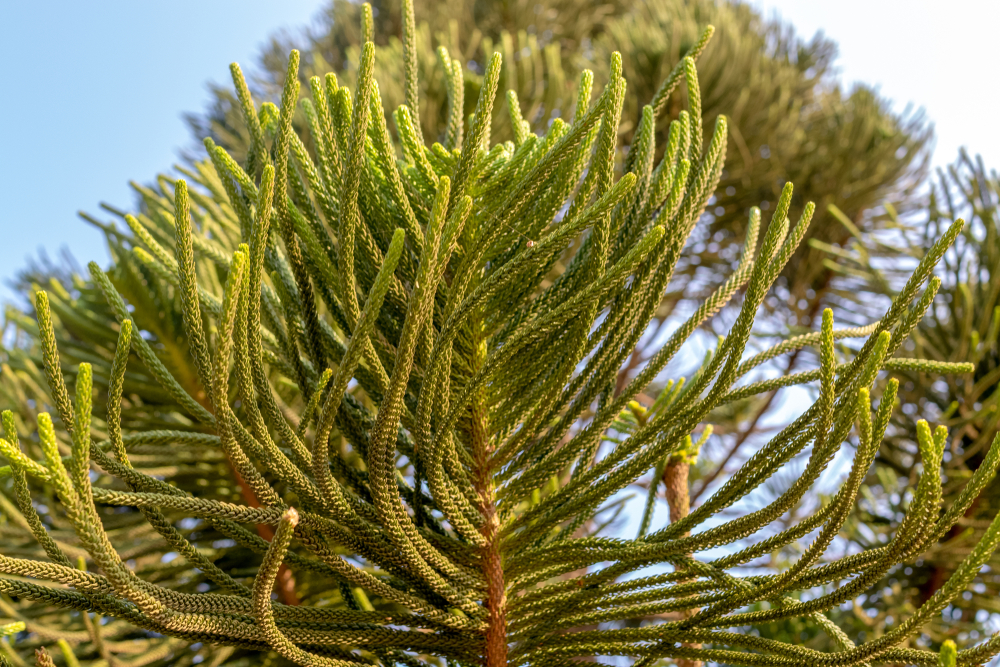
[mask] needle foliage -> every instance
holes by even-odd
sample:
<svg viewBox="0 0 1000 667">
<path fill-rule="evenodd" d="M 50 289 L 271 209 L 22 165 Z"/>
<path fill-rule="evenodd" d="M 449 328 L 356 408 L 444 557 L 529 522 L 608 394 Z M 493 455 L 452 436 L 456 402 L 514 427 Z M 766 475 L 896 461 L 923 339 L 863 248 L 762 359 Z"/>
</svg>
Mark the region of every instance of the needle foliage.
<svg viewBox="0 0 1000 667">
<path fill-rule="evenodd" d="M 839 274 L 830 297 L 862 318 L 870 316 L 872 303 L 893 297 L 905 279 L 905 269 L 919 261 L 925 241 L 937 235 L 952 218 L 963 217 L 968 221 L 952 250 L 944 256 L 937 270 L 943 284 L 936 305 L 918 325 L 901 354 L 909 357 L 939 360 L 966 360 L 976 367 L 971 374 L 943 378 L 913 370 L 900 374 L 900 395 L 908 414 L 897 413 L 868 483 L 874 491 L 864 506 L 851 538 L 864 547 L 876 540 L 905 500 L 900 494 L 913 474 L 918 449 L 913 417 L 923 417 L 946 425 L 950 432 L 943 470 L 943 491 L 946 505 L 952 503 L 968 478 L 985 462 L 1000 416 L 996 389 L 1000 363 L 1000 265 L 997 205 L 1000 187 L 996 174 L 962 150 L 959 159 L 942 171 L 931 185 L 925 207 L 913 221 L 891 209 L 886 212 L 886 232 L 877 237 L 859 237 L 841 253 L 819 242 L 814 245 L 830 254 L 825 263 Z M 876 633 L 898 609 L 914 608 L 935 593 L 946 581 L 1000 507 L 1000 490 L 995 482 L 987 486 L 955 527 L 948 531 L 918 561 L 888 578 L 882 594 L 871 599 L 879 613 L 868 620 Z M 949 637 L 972 638 L 986 634 L 991 615 L 1000 612 L 997 600 L 1000 584 L 994 573 L 1000 563 L 995 554 L 980 574 L 975 586 L 954 602 L 945 615 L 924 631 L 937 642 Z"/>
<path fill-rule="evenodd" d="M 40 368 L 26 351 L 4 377 L 17 412 L 3 412 L 0 450 L 17 505 L 4 506 L 13 526 L 0 556 L 5 613 L 25 617 L 26 641 L 52 643 L 64 622 L 84 625 L 63 639 L 91 638 L 93 664 L 195 664 L 207 644 L 212 664 L 242 664 L 357 665 L 573 665 L 581 658 L 643 665 L 705 661 L 736 665 L 979 664 L 1000 651 L 1000 638 L 941 657 L 908 643 L 971 584 L 1000 541 L 1000 518 L 990 522 L 940 590 L 885 634 L 857 644 L 826 616 L 920 555 L 962 518 L 1000 465 L 997 441 L 945 510 L 940 472 L 948 432 L 916 424 L 921 467 L 909 504 L 886 544 L 836 558 L 826 556 L 848 518 L 895 411 L 899 372 L 967 374 L 967 363 L 900 358 L 896 354 L 928 310 L 941 284 L 933 269 L 962 231 L 961 219 L 942 227 L 886 310 L 864 327 L 836 328 L 828 310 L 819 329 L 747 357 L 756 313 L 807 233 L 814 205 L 793 206 L 793 186 L 786 182 L 767 217 L 753 207 L 737 269 L 697 306 L 635 377 L 618 387 L 618 373 L 655 314 L 724 171 L 729 135 L 726 116 L 703 120 L 696 61 L 712 34 L 710 27 L 668 74 L 638 119 L 634 140 L 619 163 L 618 139 L 626 88 L 620 55 L 612 54 L 603 90 L 585 70 L 576 85 L 572 112 L 535 134 L 513 95 L 499 96 L 502 55 L 490 54 L 472 116 L 450 104 L 442 143 L 423 141 L 415 96 L 386 116 L 376 80 L 372 16 L 364 8 L 356 84 L 350 89 L 332 75 L 310 78 L 308 95 L 300 92 L 297 51 L 289 57 L 280 105 L 255 103 L 237 67 L 233 80 L 250 141 L 242 162 L 208 139 L 208 158 L 183 178 L 147 190 L 141 215 L 122 215 L 135 240 L 111 272 L 90 263 L 90 282 L 35 291 L 35 320 L 21 323 L 38 341 Z M 605 535 L 602 522 L 643 478 L 690 460 L 717 411 L 748 396 L 800 382 L 817 385 L 817 399 L 698 507 L 663 518 L 649 501 L 634 535 Z M 738 314 L 694 376 L 643 404 L 642 395 L 699 327 L 729 303 Z M 747 547 L 745 541 L 776 522 L 816 486 L 838 452 L 850 457 L 850 472 L 820 511 Z M 829 652 L 760 637 L 754 626 L 794 618 L 829 636 Z M 761 363 L 804 347 L 818 350 L 817 368 L 770 380 L 740 381 Z M 725 514 L 794 460 L 804 460 L 803 472 L 779 497 L 749 513 Z M 797 541 L 801 556 L 781 572 L 747 576 L 740 566 Z M 661 103 L 683 82 L 688 102 L 656 147 Z M 416 51 L 405 48 L 399 77 L 407 91 L 420 90 Z M 512 140 L 491 142 L 494 112 L 506 115 Z M 65 327 L 101 343 L 64 349 Z M 301 108 L 313 141 L 307 147 L 292 126 Z M 440 59 L 453 95 L 462 90 L 453 63 Z M 121 658 L 122 638 L 141 647 L 132 658 Z M 677 476 L 676 499 L 683 504 L 687 481 Z M 410 19 L 403 26 L 404 46 L 416 32 Z"/>
<path fill-rule="evenodd" d="M 631 145 L 640 126 L 642 106 L 655 101 L 656 160 L 661 157 L 668 140 L 669 123 L 688 102 L 683 83 L 666 96 L 657 97 L 662 82 L 682 56 L 700 40 L 706 24 L 717 30 L 699 58 L 702 114 L 710 119 L 724 113 L 729 122 L 726 164 L 705 215 L 711 217 L 692 234 L 690 251 L 680 260 L 675 273 L 693 277 L 665 295 L 658 316 L 667 317 L 679 301 L 703 300 L 734 270 L 746 235 L 749 208 L 773 206 L 787 180 L 796 184 L 793 205 L 818 204 L 811 237 L 839 246 L 852 238 L 826 211 L 833 202 L 864 232 L 872 231 L 879 218 L 869 214 L 886 200 L 903 213 L 913 205 L 915 189 L 924 181 L 930 128 L 919 113 L 893 113 L 890 102 L 863 84 L 845 90 L 834 74 L 835 44 L 821 35 L 805 40 L 788 24 L 766 19 L 748 3 L 707 0 L 649 0 L 642 2 L 463 0 L 446 3 L 414 3 L 420 122 L 424 137 L 448 145 L 449 79 L 457 81 L 462 91 L 457 102 L 467 116 L 475 111 L 487 62 L 495 49 L 503 55 L 499 90 L 514 92 L 532 129 L 542 134 L 555 117 L 571 118 L 575 102 L 575 84 L 581 69 L 593 70 L 597 86 L 610 81 L 611 54 L 621 51 L 623 76 L 628 80 L 619 135 L 621 145 Z M 278 102 L 284 84 L 286 56 L 291 47 L 301 51 L 300 82 L 306 88 L 310 77 L 332 71 L 353 87 L 361 53 L 360 6 L 346 0 L 330 0 L 318 24 L 306 34 L 277 38 L 263 50 L 249 86 L 260 99 Z M 802 246 L 784 270 L 764 308 L 777 312 L 781 322 L 809 329 L 817 327 L 831 274 L 824 266 L 822 253 Z M 400 36 L 405 13 L 398 2 L 375 3 L 377 53 L 373 71 L 388 113 L 414 100 L 397 73 L 405 49 Z M 229 88 L 215 87 L 209 111 L 188 117 L 198 141 L 208 135 L 242 162 L 250 140 L 236 95 Z M 497 142 L 514 138 L 505 114 L 495 116 L 491 131 Z M 300 113 L 292 122 L 310 146 L 307 119 Z M 451 75 L 442 76 L 441 62 L 452 63 Z M 712 125 L 702 124 L 705 142 L 710 139 Z"/>
</svg>

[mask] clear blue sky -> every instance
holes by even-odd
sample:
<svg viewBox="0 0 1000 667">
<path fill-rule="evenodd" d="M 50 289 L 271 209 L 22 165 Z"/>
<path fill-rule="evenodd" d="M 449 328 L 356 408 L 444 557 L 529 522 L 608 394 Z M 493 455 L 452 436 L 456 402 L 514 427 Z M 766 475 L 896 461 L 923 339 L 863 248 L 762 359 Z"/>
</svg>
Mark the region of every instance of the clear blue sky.
<svg viewBox="0 0 1000 667">
<path fill-rule="evenodd" d="M 81 265 L 92 259 L 108 260 L 100 233 L 76 217 L 78 209 L 96 213 L 102 200 L 126 208 L 134 202 L 127 181 L 148 182 L 178 161 L 178 149 L 193 145 L 182 114 L 202 109 L 209 98 L 207 82 L 228 83 L 230 61 L 252 66 L 259 47 L 276 29 L 305 27 L 323 5 L 322 0 L 175 0 L 169 3 L 128 0 L 99 0 L 92 2 L 40 0 L 14 2 L 0 2 L 0 70 L 6 93 L 0 109 L 0 126 L 3 132 L 3 159 L 0 163 L 0 282 L 0 302 L 12 298 L 6 283 L 43 246 L 54 259 L 62 246 L 69 246 Z"/>
<path fill-rule="evenodd" d="M 147 181 L 177 161 L 177 150 L 192 142 L 181 114 L 202 109 L 208 98 L 206 82 L 228 82 L 228 64 L 234 60 L 251 66 L 258 48 L 275 29 L 304 27 L 324 3 L 320 0 L 210 0 L 161 3 L 118 0 L 83 3 L 34 1 L 0 3 L 0 66 L 7 94 L 0 108 L 4 158 L 0 165 L 0 259 L 0 281 L 6 282 L 42 246 L 54 257 L 66 245 L 81 262 L 107 257 L 99 234 L 76 218 L 76 210 L 97 211 L 101 200 L 127 208 L 132 202 L 128 180 Z M 812 0 L 753 0 L 768 14 L 777 11 L 807 37 L 821 29 L 840 44 L 840 65 L 845 82 L 860 80 L 876 84 L 901 107 L 908 101 L 924 107 L 935 122 L 939 139 L 935 160 L 939 165 L 954 159 L 960 144 L 982 153 L 988 165 L 1000 168 L 1000 136 L 993 116 L 1000 105 L 1000 88 L 992 76 L 994 33 L 1000 22 L 1000 1 L 951 0 L 945 12 L 936 0 L 840 0 L 835 3 Z M 1 286 L 0 301 L 12 298 L 9 289 Z"/>
</svg>

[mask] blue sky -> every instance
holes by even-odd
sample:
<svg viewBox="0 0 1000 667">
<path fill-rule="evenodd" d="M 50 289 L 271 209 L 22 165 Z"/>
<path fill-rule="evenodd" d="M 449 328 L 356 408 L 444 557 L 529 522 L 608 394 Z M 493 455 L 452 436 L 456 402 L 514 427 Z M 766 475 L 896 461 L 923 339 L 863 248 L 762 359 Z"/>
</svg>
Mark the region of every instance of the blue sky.
<svg viewBox="0 0 1000 667">
<path fill-rule="evenodd" d="M 178 161 L 178 149 L 193 145 L 182 114 L 202 109 L 209 98 L 207 82 L 229 82 L 228 63 L 254 64 L 258 48 L 275 30 L 305 27 L 323 4 L 320 0 L 177 0 L 167 3 L 127 0 L 100 0 L 93 2 L 35 0 L 0 2 L 0 70 L 6 93 L 0 111 L 4 160 L 0 161 L 0 263 L 0 281 L 6 283 L 43 246 L 54 259 L 62 246 L 68 246 L 82 265 L 93 258 L 105 263 L 107 256 L 100 233 L 76 217 L 78 209 L 96 213 L 102 200 L 127 209 L 133 203 L 128 180 L 147 182 Z M 13 296 L 5 284 L 0 289 L 0 302 Z"/>
<path fill-rule="evenodd" d="M 0 163 L 0 262 L 0 281 L 7 282 L 43 246 L 53 258 L 67 245 L 80 262 L 107 257 L 100 235 L 75 217 L 78 210 L 97 212 L 101 200 L 126 208 L 132 203 L 128 180 L 146 182 L 177 161 L 178 149 L 192 143 L 181 114 L 202 109 L 208 98 L 207 81 L 227 82 L 230 61 L 252 66 L 258 47 L 274 30 L 304 27 L 324 3 L 319 0 L 212 0 L 159 3 L 116 0 L 85 3 L 33 1 L 0 3 L 0 66 L 7 93 L 0 109 L 4 158 Z M 807 37 L 821 29 L 840 44 L 840 66 L 844 80 L 875 83 L 902 108 L 907 101 L 923 107 L 936 124 L 938 139 L 935 161 L 940 165 L 954 159 L 960 144 L 982 153 L 988 165 L 1000 166 L 1000 135 L 991 116 L 1000 105 L 1000 91 L 991 74 L 993 33 L 1000 20 L 1000 1 L 951 0 L 945 13 L 935 0 L 839 0 L 835 3 L 812 0 L 753 0 L 766 13 L 778 12 Z M 13 296 L 6 286 L 0 286 L 0 302 Z"/>
</svg>

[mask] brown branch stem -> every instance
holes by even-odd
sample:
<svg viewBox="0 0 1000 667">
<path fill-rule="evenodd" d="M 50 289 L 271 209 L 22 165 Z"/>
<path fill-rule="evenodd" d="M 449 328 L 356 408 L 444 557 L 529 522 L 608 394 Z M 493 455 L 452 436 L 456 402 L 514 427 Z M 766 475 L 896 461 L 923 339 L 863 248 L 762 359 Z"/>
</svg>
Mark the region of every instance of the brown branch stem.
<svg viewBox="0 0 1000 667">
<path fill-rule="evenodd" d="M 689 494 L 689 480 L 690 464 L 683 458 L 672 458 L 664 468 L 662 479 L 665 486 L 665 493 L 670 515 L 670 522 L 674 523 L 686 517 L 690 510 L 691 500 Z M 681 658 L 676 661 L 677 667 L 702 667 L 702 661 Z M 701 643 L 683 643 L 681 647 L 700 649 Z M 698 609 L 690 609 L 683 612 L 685 618 L 697 613 Z M 690 534 L 685 532 L 684 536 Z"/>
<path fill-rule="evenodd" d="M 489 613 L 484 645 L 485 667 L 506 667 L 508 654 L 506 612 L 507 600 L 500 546 L 500 520 L 497 512 L 493 474 L 490 463 L 494 451 L 489 435 L 486 395 L 482 388 L 476 394 L 471 405 L 471 433 L 475 466 L 475 488 L 479 498 L 479 510 L 483 519 L 481 531 L 485 539 L 485 544 L 482 550 L 482 566 L 487 585 L 486 604 Z M 486 359 L 487 351 L 481 322 L 476 322 L 474 330 L 478 339 L 474 354 L 474 367 L 481 368 Z"/>
</svg>

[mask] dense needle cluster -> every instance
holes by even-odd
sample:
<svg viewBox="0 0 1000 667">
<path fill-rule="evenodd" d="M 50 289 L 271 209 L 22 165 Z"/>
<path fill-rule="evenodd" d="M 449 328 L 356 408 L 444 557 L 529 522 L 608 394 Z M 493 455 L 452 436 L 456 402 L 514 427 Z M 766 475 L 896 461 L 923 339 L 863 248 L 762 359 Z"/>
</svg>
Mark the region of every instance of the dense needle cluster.
<svg viewBox="0 0 1000 667">
<path fill-rule="evenodd" d="M 725 117 L 704 131 L 695 61 L 712 34 L 711 28 L 673 70 L 643 112 L 622 163 L 617 141 L 626 84 L 615 57 L 604 90 L 594 96 L 592 74 L 581 75 L 571 121 L 554 120 L 544 135 L 532 134 L 513 93 L 505 97 L 513 141 L 490 145 L 502 58 L 489 59 L 474 115 L 464 118 L 461 68 L 441 56 L 451 102 L 442 143 L 426 144 L 419 123 L 412 10 L 404 32 L 406 104 L 393 111 L 394 140 L 372 74 L 375 52 L 369 11 L 354 92 L 330 76 L 310 80 L 310 98 L 300 101 L 297 52 L 291 53 L 281 105 L 256 105 L 237 67 L 232 72 L 252 144 L 243 166 L 212 142 L 192 188 L 183 179 L 170 184 L 173 198 L 125 220 L 139 241 L 134 255 L 177 296 L 197 378 L 181 381 L 170 372 L 108 274 L 92 263 L 89 270 L 118 322 L 113 358 L 77 366 L 72 396 L 60 362 L 49 293 L 35 293 L 50 408 L 29 432 L 5 411 L 1 446 L 25 521 L 48 560 L 0 555 L 0 590 L 19 599 L 103 614 L 173 639 L 269 651 L 299 665 L 573 665 L 580 658 L 622 656 L 643 667 L 673 661 L 750 665 L 980 664 L 1000 651 L 1000 639 L 947 655 L 902 646 L 967 588 L 1000 541 L 1000 519 L 994 520 L 945 584 L 917 611 L 877 638 L 856 645 L 824 614 L 877 584 L 894 566 L 914 560 L 962 517 L 1000 465 L 997 441 L 945 512 L 939 473 L 948 433 L 921 421 L 916 427 L 922 471 L 904 516 L 885 545 L 833 559 L 824 557 L 850 514 L 894 412 L 898 384 L 892 372 L 966 373 L 970 365 L 895 357 L 941 286 L 932 269 L 962 230 L 960 219 L 942 231 L 881 318 L 864 326 L 837 330 L 827 310 L 820 329 L 747 356 L 755 313 L 808 230 L 812 203 L 793 217 L 788 183 L 765 225 L 754 207 L 737 269 L 675 331 L 635 377 L 618 387 L 618 372 L 647 328 L 722 174 L 728 136 Z M 686 469 L 716 410 L 758 393 L 799 383 L 817 383 L 817 399 L 697 508 L 686 508 Z M 203 593 L 179 591 L 139 576 L 105 531 L 109 508 L 131 508 L 208 582 Z M 225 461 L 243 493 L 242 504 L 194 494 L 134 466 L 131 457 L 154 446 Z M 690 378 L 672 383 L 645 405 L 642 394 L 704 322 L 732 302 L 737 314 L 729 332 Z M 126 433 L 121 420 L 126 381 L 136 364 L 186 415 L 171 428 Z M 854 444 L 849 474 L 821 510 L 749 546 L 746 540 L 777 521 L 806 495 L 848 441 Z M 261 559 L 251 573 L 219 566 L 175 526 L 178 516 L 203 522 Z M 637 537 L 604 537 L 595 518 L 650 472 L 655 473 Z M 753 626 L 789 618 L 805 619 L 829 635 L 840 650 L 831 654 L 755 636 Z M 774 501 L 736 517 L 718 518 L 796 457 L 805 461 L 801 476 Z M 53 493 L 79 541 L 72 554 L 54 538 L 31 504 L 29 482 Z M 740 383 L 764 362 L 806 346 L 818 351 L 819 368 L 778 378 Z M 807 537 L 798 560 L 779 573 L 749 576 L 739 566 Z M 689 107 L 670 123 L 666 146 L 655 146 L 656 128 L 670 94 L 684 81 Z M 298 604 L 297 584 L 339 593 L 331 605 Z M 106 420 L 93 422 L 94 375 L 107 387 Z M 667 480 L 671 521 L 654 513 L 659 479 Z M 292 118 L 301 107 L 310 126 L 310 146 L 292 130 Z M 37 664 L 53 664 L 42 648 Z"/>
</svg>

